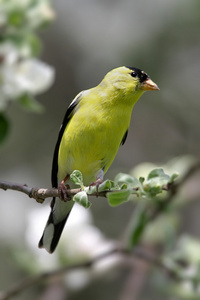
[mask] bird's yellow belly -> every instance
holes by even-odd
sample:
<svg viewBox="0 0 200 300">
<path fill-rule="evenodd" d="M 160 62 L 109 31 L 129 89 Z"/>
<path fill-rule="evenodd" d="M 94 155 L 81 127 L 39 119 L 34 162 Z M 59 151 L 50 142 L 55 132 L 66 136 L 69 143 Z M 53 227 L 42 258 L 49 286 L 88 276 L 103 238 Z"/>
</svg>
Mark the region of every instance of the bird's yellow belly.
<svg viewBox="0 0 200 300">
<path fill-rule="evenodd" d="M 112 163 L 115 157 L 121 142 L 122 137 L 126 130 L 123 128 L 118 128 L 121 132 L 115 135 L 115 128 L 107 126 L 107 120 L 98 121 L 95 116 L 86 121 L 73 117 L 71 121 L 68 125 L 63 135 L 59 150 L 58 165 L 58 180 L 61 181 L 67 174 L 71 174 L 75 170 L 80 170 L 83 175 L 84 184 L 88 185 L 94 181 L 102 168 L 106 172 Z"/>
</svg>

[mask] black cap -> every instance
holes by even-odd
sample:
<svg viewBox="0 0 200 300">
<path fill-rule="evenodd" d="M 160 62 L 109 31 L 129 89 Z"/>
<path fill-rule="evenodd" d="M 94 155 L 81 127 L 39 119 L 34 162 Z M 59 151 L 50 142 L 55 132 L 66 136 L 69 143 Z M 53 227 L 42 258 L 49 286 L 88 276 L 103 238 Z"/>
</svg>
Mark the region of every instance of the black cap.
<svg viewBox="0 0 200 300">
<path fill-rule="evenodd" d="M 138 77 L 141 83 L 145 81 L 145 80 L 149 78 L 149 76 L 143 71 L 138 68 L 132 67 L 127 66 L 127 68 L 129 68 L 132 72 L 129 74 L 133 77 Z"/>
</svg>

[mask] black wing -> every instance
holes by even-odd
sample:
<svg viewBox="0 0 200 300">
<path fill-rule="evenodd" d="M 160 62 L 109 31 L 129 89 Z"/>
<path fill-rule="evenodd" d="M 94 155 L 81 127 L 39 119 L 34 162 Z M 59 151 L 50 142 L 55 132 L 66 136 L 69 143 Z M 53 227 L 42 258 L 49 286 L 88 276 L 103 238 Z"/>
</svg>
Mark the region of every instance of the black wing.
<svg viewBox="0 0 200 300">
<path fill-rule="evenodd" d="M 125 142 L 127 138 L 128 134 L 128 128 L 124 135 L 120 144 L 120 145 L 124 145 Z"/>
<path fill-rule="evenodd" d="M 62 125 L 61 125 L 59 133 L 57 142 L 55 147 L 54 154 L 53 158 L 52 167 L 51 177 L 52 187 L 57 188 L 58 186 L 58 181 L 57 177 L 58 169 L 58 155 L 60 143 L 62 139 L 62 137 L 66 127 L 68 124 L 73 114 L 73 111 L 79 102 L 79 101 L 82 94 L 81 92 L 71 103 L 67 109 Z"/>
</svg>

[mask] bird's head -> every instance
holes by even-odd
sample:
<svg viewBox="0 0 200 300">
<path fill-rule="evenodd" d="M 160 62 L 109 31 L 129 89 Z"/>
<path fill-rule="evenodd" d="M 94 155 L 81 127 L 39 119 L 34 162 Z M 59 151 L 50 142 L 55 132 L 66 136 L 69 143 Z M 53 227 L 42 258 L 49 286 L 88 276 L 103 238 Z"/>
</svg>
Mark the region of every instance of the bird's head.
<svg viewBox="0 0 200 300">
<path fill-rule="evenodd" d="M 132 93 L 136 92 L 142 93 L 146 91 L 153 90 L 159 90 L 158 86 L 155 84 L 145 72 L 137 68 L 133 67 L 120 67 L 115 69 L 114 69 L 108 73 L 106 75 L 101 83 L 102 87 L 104 85 L 108 86 L 108 85 L 112 86 L 116 89 L 118 90 L 122 90 L 125 92 Z"/>
</svg>

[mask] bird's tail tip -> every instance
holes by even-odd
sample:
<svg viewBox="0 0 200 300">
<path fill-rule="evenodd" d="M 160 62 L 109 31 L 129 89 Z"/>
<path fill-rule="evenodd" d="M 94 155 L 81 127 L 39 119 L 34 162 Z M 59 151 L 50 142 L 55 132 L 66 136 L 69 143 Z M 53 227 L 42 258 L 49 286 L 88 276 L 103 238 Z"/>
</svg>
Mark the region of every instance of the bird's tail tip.
<svg viewBox="0 0 200 300">
<path fill-rule="evenodd" d="M 38 247 L 46 249 L 47 252 L 52 253 L 54 252 L 56 248 L 60 238 L 62 232 L 69 214 L 68 212 L 68 214 L 63 220 L 56 224 L 54 223 L 53 214 L 52 212 L 51 212 L 48 220 L 46 225 L 42 236 L 38 244 Z"/>
<path fill-rule="evenodd" d="M 49 223 L 49 221 L 48 221 L 45 228 L 42 236 L 38 244 L 38 247 L 46 249 L 47 252 L 52 253 L 53 253 L 56 247 L 58 242 L 58 240 L 56 244 L 55 245 L 54 239 L 55 231 L 55 227 L 53 223 Z"/>
</svg>

